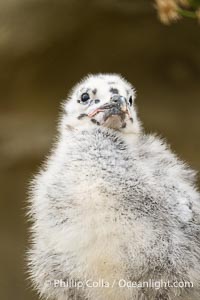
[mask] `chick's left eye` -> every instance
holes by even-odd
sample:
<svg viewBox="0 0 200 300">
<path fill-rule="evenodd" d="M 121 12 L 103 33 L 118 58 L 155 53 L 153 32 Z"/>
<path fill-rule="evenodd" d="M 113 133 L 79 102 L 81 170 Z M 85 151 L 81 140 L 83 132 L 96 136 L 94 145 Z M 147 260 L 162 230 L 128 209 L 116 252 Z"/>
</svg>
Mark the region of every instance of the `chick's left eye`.
<svg viewBox="0 0 200 300">
<path fill-rule="evenodd" d="M 90 99 L 90 97 L 88 93 L 83 93 L 81 96 L 81 101 L 84 102 L 85 102 Z"/>
<path fill-rule="evenodd" d="M 133 103 L 133 99 L 132 96 L 130 96 L 129 100 L 129 104 L 131 107 Z"/>
</svg>

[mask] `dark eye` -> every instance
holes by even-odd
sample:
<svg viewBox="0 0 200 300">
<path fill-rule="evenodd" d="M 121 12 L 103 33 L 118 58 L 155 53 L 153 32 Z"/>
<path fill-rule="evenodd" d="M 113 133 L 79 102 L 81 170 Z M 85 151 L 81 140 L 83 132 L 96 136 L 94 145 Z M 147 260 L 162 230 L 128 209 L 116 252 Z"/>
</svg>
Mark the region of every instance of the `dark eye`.
<svg viewBox="0 0 200 300">
<path fill-rule="evenodd" d="M 130 106 L 132 106 L 133 102 L 132 96 L 130 96 L 129 101 Z"/>
<path fill-rule="evenodd" d="M 87 93 L 83 93 L 81 96 L 81 101 L 84 102 L 88 101 L 90 98 L 89 94 Z"/>
</svg>

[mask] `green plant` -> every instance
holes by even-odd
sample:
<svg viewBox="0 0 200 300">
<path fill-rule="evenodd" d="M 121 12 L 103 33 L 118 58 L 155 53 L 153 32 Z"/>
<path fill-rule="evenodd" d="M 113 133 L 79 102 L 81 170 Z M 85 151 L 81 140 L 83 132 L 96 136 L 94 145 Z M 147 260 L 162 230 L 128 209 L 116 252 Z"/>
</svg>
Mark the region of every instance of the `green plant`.
<svg viewBox="0 0 200 300">
<path fill-rule="evenodd" d="M 167 24 L 167 25 L 180 19 L 183 17 L 194 18 L 200 21 L 200 0 L 155 0 L 155 2 L 159 17 L 162 23 Z"/>
</svg>

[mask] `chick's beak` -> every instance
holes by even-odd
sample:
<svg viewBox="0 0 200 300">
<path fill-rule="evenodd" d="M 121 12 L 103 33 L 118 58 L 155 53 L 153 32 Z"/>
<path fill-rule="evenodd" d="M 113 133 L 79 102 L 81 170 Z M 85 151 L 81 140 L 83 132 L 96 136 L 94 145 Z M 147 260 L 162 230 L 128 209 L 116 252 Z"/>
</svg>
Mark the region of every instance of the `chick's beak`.
<svg viewBox="0 0 200 300">
<path fill-rule="evenodd" d="M 125 97 L 119 95 L 115 95 L 111 98 L 111 102 L 110 100 L 111 104 L 112 104 L 118 108 L 121 112 L 127 112 L 127 101 Z"/>
<path fill-rule="evenodd" d="M 121 113 L 130 115 L 130 114 L 126 98 L 124 96 L 118 95 L 113 95 L 110 100 L 110 102 L 106 103 L 103 105 L 97 108 L 93 111 L 92 111 L 87 115 L 90 117 L 92 117 L 100 112 L 107 112 L 107 114 L 113 114 L 111 113 L 117 114 L 121 114 Z"/>
</svg>

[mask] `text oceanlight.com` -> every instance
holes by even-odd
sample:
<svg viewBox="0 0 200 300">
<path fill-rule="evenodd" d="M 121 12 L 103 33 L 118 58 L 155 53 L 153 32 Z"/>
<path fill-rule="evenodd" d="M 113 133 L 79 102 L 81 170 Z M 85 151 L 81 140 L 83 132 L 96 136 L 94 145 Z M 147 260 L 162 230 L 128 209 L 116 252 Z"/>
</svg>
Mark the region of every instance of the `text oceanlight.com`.
<svg viewBox="0 0 200 300">
<path fill-rule="evenodd" d="M 117 280 L 113 280 L 112 282 L 104 280 L 105 279 L 100 279 L 96 281 L 90 279 L 82 281 L 68 280 L 57 279 L 50 281 L 46 281 L 46 285 L 50 285 L 56 288 L 75 288 L 79 289 L 87 287 L 88 288 L 112 288 L 116 287 L 125 288 L 151 288 L 155 289 L 166 288 L 192 288 L 193 286 L 193 282 L 183 281 L 174 281 L 174 282 L 159 280 L 154 280 L 150 279 L 147 281 L 128 281 L 124 279 Z"/>
</svg>

